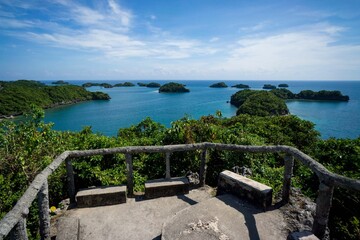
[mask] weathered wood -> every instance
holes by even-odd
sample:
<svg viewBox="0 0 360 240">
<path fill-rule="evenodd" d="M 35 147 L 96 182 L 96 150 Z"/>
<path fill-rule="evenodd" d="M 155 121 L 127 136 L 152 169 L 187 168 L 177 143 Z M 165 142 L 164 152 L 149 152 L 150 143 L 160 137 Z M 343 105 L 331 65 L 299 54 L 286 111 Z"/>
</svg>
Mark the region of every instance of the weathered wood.
<svg viewBox="0 0 360 240">
<path fill-rule="evenodd" d="M 201 160 L 199 174 L 199 186 L 201 187 L 205 186 L 206 176 L 207 164 L 206 166 L 207 153 L 207 149 L 204 149 L 201 154 Z"/>
<path fill-rule="evenodd" d="M 133 179 L 133 168 L 132 155 L 130 154 L 125 154 L 126 161 L 127 177 L 127 185 L 128 197 L 134 196 L 133 195 L 133 184 L 134 186 Z"/>
<path fill-rule="evenodd" d="M 26 208 L 22 214 L 22 216 L 18 222 L 15 226 L 11 231 L 9 235 L 10 239 L 13 240 L 28 240 L 27 232 L 26 227 L 26 218 L 29 212 L 28 208 L 27 210 Z"/>
<path fill-rule="evenodd" d="M 312 229 L 312 231 L 318 238 L 322 239 L 324 236 L 326 231 L 328 220 L 329 215 L 332 202 L 333 193 L 334 189 L 334 185 L 332 184 L 326 184 L 322 182 L 321 182 L 319 186 L 319 190 L 318 195 L 316 202 L 316 212 Z"/>
<path fill-rule="evenodd" d="M 38 205 L 39 211 L 40 231 L 40 235 L 42 240 L 49 240 L 50 238 L 50 223 L 49 204 L 49 200 L 48 183 L 49 182 L 45 181 L 38 194 Z"/>
<path fill-rule="evenodd" d="M 294 160 L 293 156 L 289 155 L 286 155 L 284 158 L 284 175 L 282 193 L 282 201 L 286 203 L 290 202 L 289 201 L 291 190 L 291 179 L 293 172 L 293 168 Z"/>
<path fill-rule="evenodd" d="M 170 152 L 166 152 L 166 177 L 164 178 L 169 179 L 171 178 L 170 165 L 170 157 L 171 153 Z"/>
<path fill-rule="evenodd" d="M 75 184 L 74 173 L 72 163 L 70 158 L 66 159 L 66 168 L 67 176 L 68 188 L 68 192 L 70 200 L 70 204 L 74 204 L 76 203 L 75 194 L 76 196 Z"/>
</svg>

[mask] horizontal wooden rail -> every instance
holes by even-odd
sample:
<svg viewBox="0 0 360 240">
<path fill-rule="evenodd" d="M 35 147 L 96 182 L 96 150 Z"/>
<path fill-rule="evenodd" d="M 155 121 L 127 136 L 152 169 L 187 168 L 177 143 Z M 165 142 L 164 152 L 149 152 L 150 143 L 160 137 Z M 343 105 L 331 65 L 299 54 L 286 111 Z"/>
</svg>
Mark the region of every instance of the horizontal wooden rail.
<svg viewBox="0 0 360 240">
<path fill-rule="evenodd" d="M 129 168 L 132 172 L 132 164 L 131 155 L 141 153 L 165 153 L 169 158 L 171 153 L 181 151 L 185 151 L 202 150 L 202 158 L 200 172 L 200 180 L 203 185 L 205 183 L 206 163 L 206 154 L 209 149 L 236 151 L 254 153 L 284 153 L 288 156 L 292 156 L 303 164 L 308 167 L 319 177 L 320 183 L 320 197 L 323 198 L 328 194 L 332 195 L 333 187 L 337 186 L 351 190 L 360 191 L 360 181 L 342 176 L 329 171 L 321 164 L 314 160 L 309 156 L 297 149 L 293 147 L 281 145 L 275 146 L 258 146 L 212 143 L 205 142 L 203 143 L 157 146 L 135 146 L 112 148 L 88 150 L 65 151 L 54 159 L 55 160 L 39 174 L 35 178 L 22 196 L 17 202 L 13 209 L 6 214 L 4 218 L 0 220 L 0 240 L 7 236 L 12 229 L 20 222 L 24 220 L 24 216 L 37 196 L 41 188 L 47 184 L 47 179 L 65 160 L 69 161 L 67 165 L 68 169 L 72 168 L 70 158 L 84 157 L 97 155 L 120 154 L 125 154 Z M 330 210 L 331 201 L 330 197 L 330 205 L 317 209 L 317 216 L 314 224 L 313 231 L 320 237 L 323 230 L 327 223 L 328 213 L 323 213 Z M 291 164 L 289 164 L 285 173 L 286 179 L 286 185 L 290 184 L 288 179 L 291 174 Z"/>
</svg>

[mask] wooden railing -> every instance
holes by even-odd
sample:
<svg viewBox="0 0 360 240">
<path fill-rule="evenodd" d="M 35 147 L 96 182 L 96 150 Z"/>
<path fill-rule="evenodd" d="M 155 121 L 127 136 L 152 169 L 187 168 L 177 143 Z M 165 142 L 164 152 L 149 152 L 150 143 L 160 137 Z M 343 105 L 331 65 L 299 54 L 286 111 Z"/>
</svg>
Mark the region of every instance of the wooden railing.
<svg viewBox="0 0 360 240">
<path fill-rule="evenodd" d="M 322 165 L 314 160 L 309 156 L 295 148 L 287 146 L 256 146 L 209 143 L 205 143 L 174 145 L 158 146 L 135 146 L 104 149 L 77 151 L 66 151 L 61 154 L 48 166 L 39 174 L 38 174 L 11 211 L 6 214 L 4 218 L 0 221 L 0 240 L 9 235 L 11 239 L 27 239 L 26 230 L 26 218 L 29 208 L 36 197 L 38 198 L 41 239 L 50 239 L 50 219 L 49 212 L 48 177 L 65 161 L 66 165 L 68 185 L 68 189 L 71 203 L 75 203 L 75 184 L 72 163 L 73 158 L 99 155 L 116 154 L 120 153 L 125 154 L 127 170 L 127 189 L 129 197 L 133 195 L 133 169 L 132 154 L 145 153 L 166 153 L 166 178 L 170 178 L 170 158 L 172 152 L 202 150 L 201 159 L 199 170 L 200 186 L 205 185 L 206 171 L 206 158 L 208 149 L 235 151 L 254 153 L 285 153 L 285 162 L 283 186 L 282 197 L 285 202 L 289 200 L 294 158 L 298 160 L 303 164 L 311 169 L 318 177 L 320 182 L 318 194 L 316 202 L 317 204 L 312 231 L 317 237 L 322 238 L 325 233 L 329 215 L 334 187 L 336 186 L 357 191 L 360 191 L 360 181 L 352 179 L 330 172 Z"/>
</svg>

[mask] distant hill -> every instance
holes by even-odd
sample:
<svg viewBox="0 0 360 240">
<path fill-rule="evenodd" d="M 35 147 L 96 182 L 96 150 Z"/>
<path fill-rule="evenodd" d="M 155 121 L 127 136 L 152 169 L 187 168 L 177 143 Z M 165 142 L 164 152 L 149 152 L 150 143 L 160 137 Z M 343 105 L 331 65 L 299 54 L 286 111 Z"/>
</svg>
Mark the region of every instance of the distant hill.
<svg viewBox="0 0 360 240">
<path fill-rule="evenodd" d="M 31 105 L 35 105 L 44 108 L 49 108 L 61 105 L 71 104 L 83 101 L 94 100 L 108 100 L 111 98 L 108 94 L 100 92 L 90 92 L 80 86 L 71 85 L 51 86 L 47 86 L 44 84 L 36 81 L 28 80 L 19 80 L 11 82 L 4 81 L 0 81 L 0 117 L 4 117 L 14 115 L 20 115 L 28 111 Z"/>
</svg>

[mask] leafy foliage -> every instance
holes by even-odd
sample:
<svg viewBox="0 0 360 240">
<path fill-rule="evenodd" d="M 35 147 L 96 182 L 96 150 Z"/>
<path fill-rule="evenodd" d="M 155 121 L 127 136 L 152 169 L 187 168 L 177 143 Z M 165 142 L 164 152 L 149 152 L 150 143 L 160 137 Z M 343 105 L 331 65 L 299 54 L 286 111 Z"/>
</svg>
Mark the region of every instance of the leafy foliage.
<svg viewBox="0 0 360 240">
<path fill-rule="evenodd" d="M 284 100 L 279 98 L 271 92 L 263 91 L 259 91 L 246 98 L 243 104 L 241 104 L 237 111 L 237 115 L 242 114 L 247 114 L 259 116 L 268 116 L 281 115 L 285 115 L 289 113 L 287 106 Z"/>
<path fill-rule="evenodd" d="M 171 82 L 163 85 L 159 88 L 159 93 L 179 93 L 190 92 L 190 90 L 186 88 L 185 87 L 183 84 L 175 83 L 176 82 Z"/>
<path fill-rule="evenodd" d="M 238 84 L 231 86 L 234 88 L 244 88 L 242 89 L 250 88 L 250 86 L 245 84 Z"/>
<path fill-rule="evenodd" d="M 95 100 L 107 100 L 111 98 L 106 93 L 96 92 L 95 93 L 87 91 L 82 87 L 73 85 L 51 86 L 47 86 L 41 83 L 35 81 L 19 80 L 20 81 L 8 82 L 1 82 L 0 95 L 0 116 L 19 115 L 31 110 L 31 105 L 35 105 L 44 108 L 53 107 L 59 105 L 75 103 L 80 101 Z"/>
<path fill-rule="evenodd" d="M 59 154 L 65 150 L 75 150 L 119 147 L 124 146 L 177 144 L 203 142 L 215 142 L 250 145 L 276 145 L 280 144 L 294 146 L 317 159 L 328 168 L 335 172 L 359 179 L 360 165 L 360 139 L 338 139 L 320 140 L 318 132 L 314 130 L 314 124 L 289 115 L 265 117 L 243 114 L 230 118 L 222 118 L 220 113 L 215 116 L 204 116 L 197 120 L 186 117 L 176 121 L 168 128 L 148 118 L 136 125 L 119 130 L 117 137 L 108 137 L 93 133 L 90 126 L 79 132 L 61 132 L 53 130 L 51 124 L 45 124 L 42 120 L 44 112 L 34 106 L 26 121 L 18 123 L 7 121 L 0 121 L 0 217 L 10 210 L 35 176 Z M 261 154 L 211 150 L 209 156 L 206 183 L 216 186 L 218 174 L 225 169 L 230 169 L 235 166 L 246 166 L 252 169 L 254 179 L 273 187 L 275 194 L 281 190 L 283 174 L 283 156 L 276 154 Z M 77 188 L 126 183 L 126 173 L 125 156 L 121 154 L 78 158 L 73 160 Z M 334 238 L 349 239 L 358 239 L 360 214 L 358 208 L 360 196 L 356 193 L 336 189 L 330 222 L 331 233 Z M 165 155 L 160 153 L 133 155 L 135 190 L 142 191 L 144 182 L 149 179 L 161 178 L 165 176 Z M 171 154 L 171 176 L 181 176 L 189 171 L 198 172 L 201 152 L 193 151 L 191 152 L 179 152 Z M 293 183 L 311 196 L 315 196 L 318 186 L 315 175 L 309 170 L 296 162 L 294 172 Z M 67 197 L 65 169 L 62 165 L 49 179 L 50 200 L 52 206 Z M 33 205 L 28 220 L 31 237 L 36 238 L 38 234 L 36 212 L 36 204 Z"/>
<path fill-rule="evenodd" d="M 228 87 L 224 82 L 220 82 L 218 83 L 216 83 L 209 86 L 212 88 L 227 88 Z"/>
</svg>

